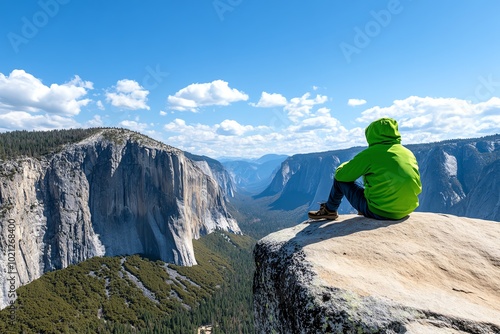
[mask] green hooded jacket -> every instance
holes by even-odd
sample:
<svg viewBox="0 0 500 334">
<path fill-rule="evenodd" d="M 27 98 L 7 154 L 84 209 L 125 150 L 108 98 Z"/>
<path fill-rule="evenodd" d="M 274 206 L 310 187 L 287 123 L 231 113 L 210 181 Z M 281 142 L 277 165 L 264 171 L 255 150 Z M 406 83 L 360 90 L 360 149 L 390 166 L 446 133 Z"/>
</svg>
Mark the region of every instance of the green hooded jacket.
<svg viewBox="0 0 500 334">
<path fill-rule="evenodd" d="M 336 170 L 335 179 L 344 182 L 353 182 L 363 175 L 364 191 L 370 211 L 380 216 L 392 219 L 400 219 L 406 216 L 417 208 L 419 204 L 418 195 L 422 190 L 417 161 L 413 153 L 402 145 L 397 122 L 390 118 L 382 118 L 370 124 L 365 130 L 365 134 L 369 147 L 357 154 L 353 159 L 342 164 Z"/>
</svg>

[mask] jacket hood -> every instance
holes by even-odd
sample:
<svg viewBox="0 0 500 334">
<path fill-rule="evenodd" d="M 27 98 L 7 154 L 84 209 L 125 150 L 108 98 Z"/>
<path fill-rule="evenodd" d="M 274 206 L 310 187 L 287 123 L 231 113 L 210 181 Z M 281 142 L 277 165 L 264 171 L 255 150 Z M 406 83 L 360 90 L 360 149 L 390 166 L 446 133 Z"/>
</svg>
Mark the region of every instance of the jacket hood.
<svg viewBox="0 0 500 334">
<path fill-rule="evenodd" d="M 373 122 L 365 129 L 365 133 L 366 139 L 370 147 L 371 146 L 377 144 L 397 144 L 401 143 L 401 136 L 398 129 L 398 125 L 397 121 L 391 118 L 382 118 Z"/>
</svg>

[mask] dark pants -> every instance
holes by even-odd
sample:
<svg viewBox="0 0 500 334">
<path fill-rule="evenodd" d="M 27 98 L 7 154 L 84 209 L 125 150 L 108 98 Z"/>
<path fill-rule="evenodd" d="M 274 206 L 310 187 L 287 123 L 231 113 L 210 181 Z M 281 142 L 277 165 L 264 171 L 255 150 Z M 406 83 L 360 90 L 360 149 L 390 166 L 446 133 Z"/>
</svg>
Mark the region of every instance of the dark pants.
<svg viewBox="0 0 500 334">
<path fill-rule="evenodd" d="M 389 219 L 378 215 L 374 213 L 369 210 L 367 201 L 364 194 L 364 188 L 358 184 L 354 182 L 344 182 L 338 181 L 334 179 L 333 185 L 327 202 L 326 203 L 326 208 L 330 211 L 337 211 L 343 197 L 345 196 L 351 205 L 360 213 L 367 217 L 382 220 L 386 220 Z"/>
</svg>

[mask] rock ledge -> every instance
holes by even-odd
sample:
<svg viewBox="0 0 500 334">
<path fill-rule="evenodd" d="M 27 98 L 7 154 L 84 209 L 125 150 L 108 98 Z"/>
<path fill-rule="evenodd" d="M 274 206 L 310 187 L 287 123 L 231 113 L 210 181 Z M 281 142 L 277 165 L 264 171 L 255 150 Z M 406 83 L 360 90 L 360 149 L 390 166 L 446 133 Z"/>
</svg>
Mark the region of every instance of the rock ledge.
<svg viewBox="0 0 500 334">
<path fill-rule="evenodd" d="M 409 218 L 398 221 L 378 221 L 354 215 L 341 216 L 337 221 L 307 222 L 269 235 L 258 242 L 254 252 L 257 268 L 254 279 L 254 302 L 257 333 L 500 333 L 500 246 L 500 223 L 431 213 L 414 213 Z"/>
</svg>

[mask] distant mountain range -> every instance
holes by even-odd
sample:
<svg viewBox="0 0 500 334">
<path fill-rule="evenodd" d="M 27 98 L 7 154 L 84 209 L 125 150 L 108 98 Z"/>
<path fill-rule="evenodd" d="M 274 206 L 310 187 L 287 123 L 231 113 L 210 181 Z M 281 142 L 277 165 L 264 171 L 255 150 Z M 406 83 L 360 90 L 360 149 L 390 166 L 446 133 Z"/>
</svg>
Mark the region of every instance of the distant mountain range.
<svg viewBox="0 0 500 334">
<path fill-rule="evenodd" d="M 452 140 L 435 143 L 406 145 L 415 155 L 419 164 L 423 189 L 420 199 L 420 205 L 417 211 L 423 211 L 454 214 L 477 218 L 500 221 L 500 134 L 481 138 Z M 326 200 L 332 184 L 335 169 L 341 163 L 350 159 L 364 148 L 356 147 L 349 149 L 307 154 L 294 155 L 285 160 L 267 188 L 256 196 L 260 198 L 266 197 L 270 199 L 270 208 L 278 210 L 291 210 L 304 206 L 304 215 L 307 210 L 318 208 L 318 203 Z M 342 213 L 354 213 L 354 209 L 344 200 L 339 210 Z"/>
<path fill-rule="evenodd" d="M 222 164 L 229 173 L 233 183 L 239 192 L 243 192 L 253 194 L 259 193 L 267 187 L 273 178 L 274 174 L 278 169 L 280 165 L 288 156 L 284 155 L 269 154 L 257 159 L 252 159 L 222 160 Z"/>
</svg>

